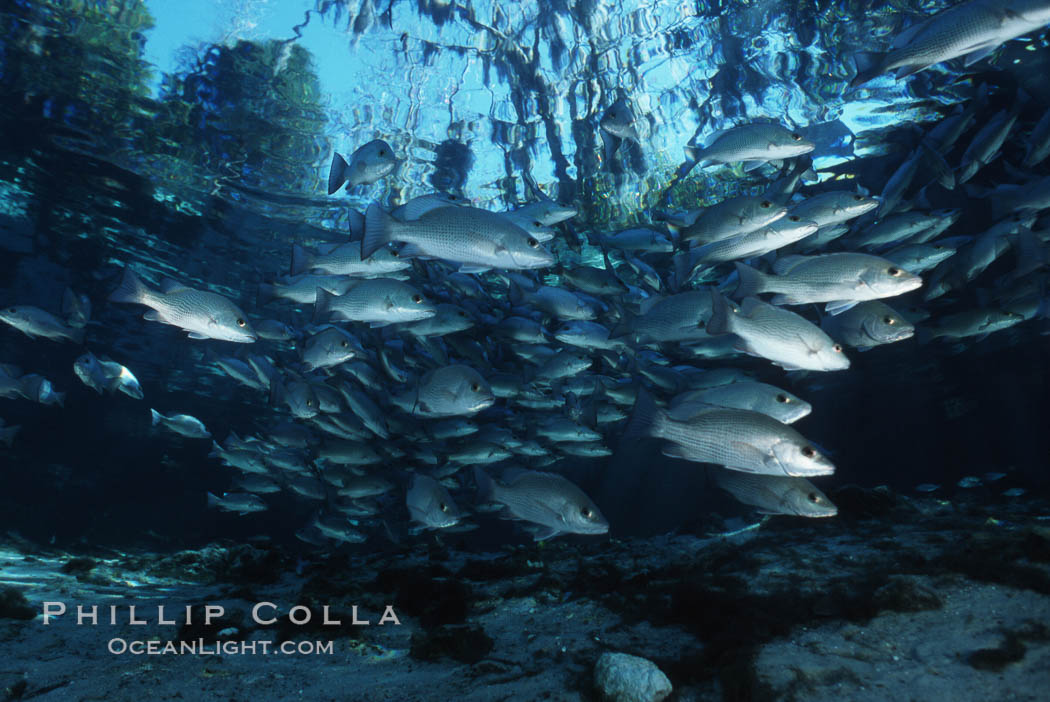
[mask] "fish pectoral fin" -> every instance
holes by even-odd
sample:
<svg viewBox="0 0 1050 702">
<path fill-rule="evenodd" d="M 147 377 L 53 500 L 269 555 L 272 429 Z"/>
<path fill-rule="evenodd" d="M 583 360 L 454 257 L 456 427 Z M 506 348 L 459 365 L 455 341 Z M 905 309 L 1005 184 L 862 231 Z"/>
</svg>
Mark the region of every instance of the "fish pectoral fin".
<svg viewBox="0 0 1050 702">
<path fill-rule="evenodd" d="M 563 532 L 555 527 L 543 525 L 533 529 L 533 535 L 534 541 L 543 541 L 557 536 Z"/>
<path fill-rule="evenodd" d="M 798 337 L 803 347 L 807 350 L 807 354 L 811 356 L 817 355 L 819 352 L 819 348 L 814 348 L 810 346 L 805 338 L 801 334 L 797 334 Z"/>
<path fill-rule="evenodd" d="M 825 307 L 825 312 L 830 315 L 835 316 L 855 307 L 860 302 L 855 300 L 841 300 L 828 302 Z"/>
<path fill-rule="evenodd" d="M 688 455 L 685 448 L 676 444 L 666 444 L 661 450 L 662 455 L 673 458 L 677 458 L 685 460 L 691 460 Z"/>
<path fill-rule="evenodd" d="M 186 332 L 189 338 L 202 340 L 211 338 L 206 335 L 195 332 Z"/>
<path fill-rule="evenodd" d="M 995 51 L 1000 46 L 999 42 L 991 46 L 981 48 L 966 55 L 963 66 L 968 67 L 985 58 Z"/>
<path fill-rule="evenodd" d="M 738 454 L 748 464 L 753 464 L 753 467 L 737 467 L 736 469 L 745 472 L 757 473 L 764 472 L 762 468 L 766 466 L 769 458 L 769 456 L 753 446 L 749 444 L 739 441 L 731 441 L 729 444 L 732 450 Z"/>
</svg>

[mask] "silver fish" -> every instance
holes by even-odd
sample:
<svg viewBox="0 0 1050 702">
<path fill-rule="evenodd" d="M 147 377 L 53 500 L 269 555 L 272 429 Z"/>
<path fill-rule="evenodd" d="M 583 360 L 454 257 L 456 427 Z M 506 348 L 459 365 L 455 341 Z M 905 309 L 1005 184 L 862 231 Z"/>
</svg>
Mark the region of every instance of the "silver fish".
<svg viewBox="0 0 1050 702">
<path fill-rule="evenodd" d="M 821 328 L 833 338 L 848 346 L 863 349 L 907 339 L 914 335 L 916 329 L 896 311 L 884 303 L 875 300 L 863 302 L 838 315 L 825 317 L 821 323 Z"/>
<path fill-rule="evenodd" d="M 752 355 L 763 357 L 787 370 L 803 369 L 824 371 L 845 370 L 851 365 L 841 346 L 815 325 L 795 313 L 763 302 L 755 298 L 746 298 L 739 308 L 733 307 L 716 291 L 712 291 L 713 311 L 708 330 L 713 335 L 731 333 L 741 338 L 741 349 Z"/>
<path fill-rule="evenodd" d="M 148 320 L 176 326 L 186 331 L 191 338 L 224 340 L 242 343 L 252 343 L 258 338 L 247 317 L 239 307 L 227 298 L 219 294 L 185 287 L 173 281 L 166 281 L 159 292 L 147 287 L 130 268 L 126 266 L 121 284 L 109 297 L 109 301 L 139 304 L 152 308 L 144 316 Z"/>
<path fill-rule="evenodd" d="M 333 154 L 328 180 L 328 195 L 334 194 L 345 184 L 350 188 L 360 185 L 373 183 L 394 171 L 399 162 L 390 146 L 385 141 L 377 139 L 367 143 L 355 150 L 350 159 L 349 163 L 337 153 Z"/>
<path fill-rule="evenodd" d="M 729 470 L 717 470 L 713 472 L 713 481 L 741 502 L 758 508 L 762 514 L 777 514 L 816 518 L 831 517 L 837 515 L 837 507 L 806 478 L 768 475 L 753 475 Z"/>
<path fill-rule="evenodd" d="M 770 161 L 796 157 L 814 151 L 815 144 L 803 138 L 801 134 L 789 130 L 778 124 L 772 123 L 754 123 L 740 125 L 714 134 L 703 148 L 686 147 L 685 152 L 687 158 L 703 166 L 722 163 L 743 162 L 745 170 L 751 170 Z"/>
<path fill-rule="evenodd" d="M 965 65 L 969 66 L 984 58 L 1006 41 L 1040 28 L 1050 22 L 1050 4 L 1043 0 L 971 0 L 942 11 L 924 20 L 914 24 L 895 38 L 890 50 L 886 54 L 864 53 L 857 56 L 857 75 L 850 85 L 857 86 L 887 72 L 895 71 L 898 80 L 939 63 L 966 55 Z"/>
<path fill-rule="evenodd" d="M 511 518 L 527 521 L 538 526 L 533 536 L 536 541 L 549 539 L 565 533 L 590 534 L 603 534 L 608 532 L 609 524 L 594 503 L 576 485 L 559 475 L 545 472 L 525 471 L 504 475 L 502 482 L 496 482 L 480 468 L 475 468 L 475 476 L 481 495 L 480 500 L 501 503 Z"/>
<path fill-rule="evenodd" d="M 199 419 L 185 414 L 177 414 L 169 416 L 163 415 L 151 408 L 151 422 L 153 426 L 161 425 L 173 432 L 189 438 L 210 438 L 211 435 Z"/>
<path fill-rule="evenodd" d="M 832 474 L 836 468 L 823 454 L 794 429 L 762 413 L 739 409 L 715 408 L 695 414 L 684 421 L 679 421 L 657 406 L 651 395 L 641 390 L 631 419 L 623 434 L 624 438 L 647 436 L 664 439 L 670 442 L 662 451 L 667 456 L 703 463 L 713 463 L 744 472 L 801 477 Z"/>
<path fill-rule="evenodd" d="M 415 220 L 400 222 L 374 204 L 366 210 L 366 230 L 362 245 L 362 258 L 367 259 L 377 250 L 393 240 L 408 244 L 411 255 L 438 258 L 483 268 L 516 269 L 543 268 L 554 264 L 554 256 L 540 245 L 538 240 L 498 213 L 471 207 L 441 207 L 427 212 Z"/>
<path fill-rule="evenodd" d="M 83 343 L 84 337 L 84 329 L 72 326 L 46 311 L 37 307 L 25 305 L 17 305 L 0 309 L 0 320 L 31 337 L 40 337 L 58 341 L 62 340 L 71 341 L 78 344 Z"/>
<path fill-rule="evenodd" d="M 442 529 L 456 525 L 463 516 L 448 491 L 441 483 L 429 476 L 421 474 L 415 474 L 406 495 L 406 505 L 411 519 L 426 528 L 435 529 Z"/>
</svg>

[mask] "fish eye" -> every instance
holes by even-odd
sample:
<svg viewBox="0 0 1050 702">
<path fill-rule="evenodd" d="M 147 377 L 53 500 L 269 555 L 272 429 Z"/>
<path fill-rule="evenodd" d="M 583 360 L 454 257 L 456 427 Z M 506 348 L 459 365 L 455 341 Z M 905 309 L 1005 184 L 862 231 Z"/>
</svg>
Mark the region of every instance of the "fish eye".
<svg viewBox="0 0 1050 702">
<path fill-rule="evenodd" d="M 480 392 L 481 388 L 480 384 L 475 382 L 471 386 L 471 390 L 476 393 Z"/>
<path fill-rule="evenodd" d="M 895 277 L 899 277 L 902 272 L 900 268 L 894 267 L 890 267 L 887 271 L 890 276 Z"/>
<path fill-rule="evenodd" d="M 381 149 L 378 151 L 378 155 L 380 156 L 384 156 L 385 154 L 385 149 Z"/>
<path fill-rule="evenodd" d="M 800 216 L 794 215 L 792 215 L 788 217 L 789 221 L 795 222 L 799 222 L 801 220 Z"/>
<path fill-rule="evenodd" d="M 348 347 L 348 341 L 346 340 L 342 340 L 341 342 L 341 346 L 344 348 Z"/>
<path fill-rule="evenodd" d="M 535 248 L 537 247 L 539 242 L 534 238 L 530 237 L 526 240 L 529 247 Z"/>
<path fill-rule="evenodd" d="M 588 507 L 584 506 L 581 510 L 581 514 L 588 519 L 592 519 L 594 516 L 594 512 Z"/>
<path fill-rule="evenodd" d="M 888 325 L 892 325 L 896 324 L 896 320 L 892 317 L 888 316 L 883 317 L 883 322 Z"/>
<path fill-rule="evenodd" d="M 534 227 L 541 227 L 542 225 L 538 220 L 534 220 L 532 224 L 533 224 Z"/>
<path fill-rule="evenodd" d="M 236 323 L 239 327 L 243 327 L 242 328 L 246 326 L 246 322 L 243 318 L 237 318 Z"/>
<path fill-rule="evenodd" d="M 771 202 L 767 200 L 768 201 L 763 201 L 759 204 L 762 208 L 767 209 L 773 206 Z"/>
<path fill-rule="evenodd" d="M 837 353 L 841 353 L 843 349 L 841 345 L 837 343 L 832 346 L 832 350 Z"/>
<path fill-rule="evenodd" d="M 778 394 L 776 397 L 776 401 L 780 403 L 789 403 L 790 399 L 787 395 L 783 394 Z"/>
<path fill-rule="evenodd" d="M 397 257 L 400 255 L 398 250 L 392 250 L 391 253 L 392 256 L 396 258 Z"/>
<path fill-rule="evenodd" d="M 933 248 L 937 249 L 935 250 L 940 250 L 944 248 L 942 245 L 934 245 Z"/>
<path fill-rule="evenodd" d="M 700 319 L 699 321 L 698 319 L 697 327 L 699 328 L 703 328 L 707 325 L 704 319 Z"/>
<path fill-rule="evenodd" d="M 444 512 L 448 512 L 449 508 L 447 504 L 442 502 L 439 506 L 441 511 Z"/>
<path fill-rule="evenodd" d="M 801 451 L 802 455 L 808 458 L 813 458 L 817 455 L 817 451 L 811 446 L 804 446 Z"/>
<path fill-rule="evenodd" d="M 800 141 L 803 137 L 799 134 L 797 133 L 793 133 L 790 135 L 793 141 Z"/>
<path fill-rule="evenodd" d="M 820 496 L 815 493 L 810 492 L 807 497 L 811 503 L 817 503 L 821 502 Z"/>
<path fill-rule="evenodd" d="M 460 310 L 456 313 L 458 313 L 458 315 L 464 318 L 468 318 L 466 317 L 468 316 L 465 311 Z"/>
<path fill-rule="evenodd" d="M 311 399 L 306 401 L 306 405 L 309 407 L 313 407 L 314 405 L 314 400 Z"/>
<path fill-rule="evenodd" d="M 423 299 L 421 295 L 417 293 L 412 296 L 412 301 L 417 304 L 422 303 Z"/>
<path fill-rule="evenodd" d="M 860 201 L 864 199 L 864 197 L 862 195 L 856 194 L 852 198 L 856 201 Z"/>
<path fill-rule="evenodd" d="M 447 198 L 451 201 L 456 201 L 458 198 L 454 194 L 450 194 Z"/>
</svg>

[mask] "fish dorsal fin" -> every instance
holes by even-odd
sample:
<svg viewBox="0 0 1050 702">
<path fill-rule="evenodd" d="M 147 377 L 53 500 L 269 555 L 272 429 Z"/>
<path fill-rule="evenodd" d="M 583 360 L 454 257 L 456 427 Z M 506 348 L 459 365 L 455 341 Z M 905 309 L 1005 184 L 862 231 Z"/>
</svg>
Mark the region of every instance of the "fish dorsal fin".
<svg viewBox="0 0 1050 702">
<path fill-rule="evenodd" d="M 161 280 L 160 285 L 161 291 L 165 294 L 167 294 L 179 291 L 190 290 L 189 287 L 171 278 L 165 278 Z"/>
<path fill-rule="evenodd" d="M 404 204 L 404 208 L 401 214 L 403 220 L 407 221 L 419 219 L 423 215 L 435 210 L 450 207 L 458 206 L 438 196 L 420 196 Z"/>
<path fill-rule="evenodd" d="M 638 313 L 640 316 L 646 314 L 659 302 L 665 298 L 659 295 L 653 295 L 641 301 L 638 306 Z"/>
<path fill-rule="evenodd" d="M 799 255 L 790 255 L 778 259 L 773 263 L 772 267 L 775 274 L 780 275 L 786 275 L 798 265 L 814 257 Z"/>
</svg>

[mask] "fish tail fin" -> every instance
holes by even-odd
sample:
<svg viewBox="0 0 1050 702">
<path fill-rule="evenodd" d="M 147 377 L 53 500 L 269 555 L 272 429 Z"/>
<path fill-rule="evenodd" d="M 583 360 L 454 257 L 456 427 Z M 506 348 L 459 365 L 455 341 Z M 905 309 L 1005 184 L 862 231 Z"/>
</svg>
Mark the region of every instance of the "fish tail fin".
<svg viewBox="0 0 1050 702">
<path fill-rule="evenodd" d="M 316 293 L 313 316 L 312 320 L 314 324 L 318 324 L 326 320 L 331 308 L 331 301 L 337 296 L 322 288 L 317 288 Z"/>
<path fill-rule="evenodd" d="M 610 133 L 603 129 L 600 134 L 603 142 L 605 161 L 610 163 L 621 146 L 622 139 Z"/>
<path fill-rule="evenodd" d="M 871 80 L 884 72 L 883 68 L 885 57 L 885 53 L 873 52 L 866 52 L 860 51 L 855 56 L 855 61 L 857 73 L 856 77 L 850 82 L 850 87 L 855 88 Z"/>
<path fill-rule="evenodd" d="M 703 147 L 693 146 L 684 146 L 684 152 L 687 159 L 698 164 L 703 158 L 703 154 L 705 150 Z"/>
<path fill-rule="evenodd" d="M 121 282 L 117 289 L 112 292 L 108 299 L 113 302 L 142 303 L 149 299 L 151 291 L 139 278 L 134 272 L 130 266 L 126 266 L 123 275 Z"/>
<path fill-rule="evenodd" d="M 275 285 L 268 283 L 260 283 L 257 288 L 256 301 L 256 306 L 261 307 L 271 302 L 277 298 L 276 289 Z"/>
<path fill-rule="evenodd" d="M 657 405 L 652 395 L 639 385 L 634 409 L 622 435 L 625 438 L 634 438 L 648 436 L 659 436 L 660 423 L 663 418 L 663 413 Z"/>
<path fill-rule="evenodd" d="M 307 271 L 312 264 L 312 254 L 305 248 L 297 244 L 293 244 L 290 267 L 290 275 L 294 276 Z"/>
<path fill-rule="evenodd" d="M 220 506 L 220 499 L 210 491 L 206 493 L 207 497 L 207 506 L 210 508 L 215 508 Z"/>
<path fill-rule="evenodd" d="M 347 179 L 346 173 L 348 165 L 344 158 L 337 153 L 334 153 L 330 169 L 328 181 L 328 194 L 331 195 L 341 188 Z"/>
<path fill-rule="evenodd" d="M 632 334 L 634 330 L 634 316 L 625 309 L 621 309 L 621 317 L 617 324 L 612 329 L 609 334 L 609 339 L 618 339 Z"/>
<path fill-rule="evenodd" d="M 712 314 L 707 326 L 706 330 L 708 334 L 715 335 L 730 333 L 731 329 L 730 316 L 732 313 L 728 302 L 722 294 L 715 289 L 711 289 L 712 303 Z"/>
<path fill-rule="evenodd" d="M 765 280 L 766 276 L 754 268 L 738 261 L 734 263 L 739 279 L 736 289 L 733 296 L 740 299 L 753 296 L 765 291 Z"/>
<path fill-rule="evenodd" d="M 153 408 L 150 409 L 151 415 L 151 426 L 156 426 L 160 423 L 163 418 L 163 416 Z"/>
<path fill-rule="evenodd" d="M 478 502 L 487 502 L 492 501 L 495 497 L 496 486 L 494 481 L 480 466 L 474 465 L 474 475 L 478 490 Z"/>
<path fill-rule="evenodd" d="M 392 240 L 393 226 L 397 221 L 373 202 L 366 211 L 365 218 L 365 228 L 361 246 L 361 259 L 365 260 L 371 257 L 373 253 L 384 246 Z"/>
<path fill-rule="evenodd" d="M 52 396 L 55 403 L 59 405 L 60 407 L 64 407 L 64 403 L 66 395 L 65 392 L 52 391 Z"/>
<path fill-rule="evenodd" d="M 509 285 L 508 298 L 512 305 L 517 306 L 524 304 L 525 301 L 524 294 L 520 286 L 513 281 L 509 281 Z"/>
<path fill-rule="evenodd" d="M 688 249 L 675 253 L 672 259 L 676 286 L 681 289 L 688 283 L 696 269 L 697 265 L 692 258 Z"/>
</svg>

